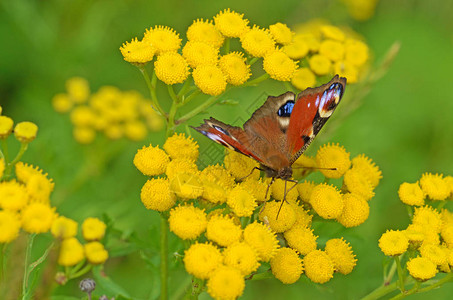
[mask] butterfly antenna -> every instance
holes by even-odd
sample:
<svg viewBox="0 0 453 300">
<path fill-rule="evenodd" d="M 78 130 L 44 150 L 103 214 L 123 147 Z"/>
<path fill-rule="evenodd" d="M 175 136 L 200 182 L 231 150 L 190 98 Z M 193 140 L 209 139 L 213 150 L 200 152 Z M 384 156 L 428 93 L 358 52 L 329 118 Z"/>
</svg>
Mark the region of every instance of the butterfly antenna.
<svg viewBox="0 0 453 300">
<path fill-rule="evenodd" d="M 298 182 L 299 181 L 293 180 L 285 180 L 284 195 L 284 197 L 281 204 L 277 214 L 276 219 L 277 221 L 280 212 L 284 203 L 284 202 L 288 202 L 286 200 L 286 196 L 293 188 L 297 186 Z M 289 181 L 296 183 L 287 191 L 286 192 L 287 183 Z"/>
<path fill-rule="evenodd" d="M 268 184 L 265 196 L 265 200 L 267 201 L 267 197 L 270 187 L 274 182 L 275 181 L 275 177 L 272 177 L 271 182 Z"/>
<path fill-rule="evenodd" d="M 336 168 L 328 168 L 316 167 L 312 167 L 298 166 L 300 167 L 293 166 L 292 169 L 303 169 L 320 170 L 332 170 L 334 171 L 338 169 Z"/>
</svg>

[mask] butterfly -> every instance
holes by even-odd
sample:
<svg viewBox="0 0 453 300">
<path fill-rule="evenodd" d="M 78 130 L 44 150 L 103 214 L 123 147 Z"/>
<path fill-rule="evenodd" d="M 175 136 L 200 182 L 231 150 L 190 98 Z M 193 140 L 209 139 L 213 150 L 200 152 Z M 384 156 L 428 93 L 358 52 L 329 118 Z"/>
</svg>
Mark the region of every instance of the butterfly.
<svg viewBox="0 0 453 300">
<path fill-rule="evenodd" d="M 253 113 L 250 119 L 244 123 L 243 128 L 229 125 L 212 118 L 204 120 L 204 123 L 195 129 L 212 140 L 230 149 L 252 158 L 260 163 L 260 170 L 264 171 L 267 177 L 271 177 L 273 181 L 278 178 L 288 181 L 292 181 L 292 165 L 307 148 L 333 113 L 342 98 L 346 84 L 346 78 L 336 75 L 330 82 L 315 88 L 308 88 L 297 95 L 292 92 L 287 92 L 277 97 L 269 96 L 263 105 Z"/>
</svg>

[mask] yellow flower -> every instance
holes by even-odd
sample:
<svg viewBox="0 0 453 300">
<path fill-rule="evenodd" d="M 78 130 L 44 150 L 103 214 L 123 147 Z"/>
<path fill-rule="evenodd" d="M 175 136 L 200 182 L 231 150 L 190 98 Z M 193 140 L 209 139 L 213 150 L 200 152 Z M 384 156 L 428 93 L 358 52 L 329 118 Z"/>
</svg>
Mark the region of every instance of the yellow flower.
<svg viewBox="0 0 453 300">
<path fill-rule="evenodd" d="M 194 69 L 192 74 L 194 81 L 196 85 L 203 93 L 214 96 L 220 95 L 221 93 L 225 91 L 227 83 L 226 77 L 222 72 L 220 68 L 214 65 L 202 65 Z"/>
<path fill-rule="evenodd" d="M 291 284 L 296 282 L 300 277 L 303 271 L 303 266 L 302 261 L 296 251 L 290 248 L 285 247 L 277 250 L 276 254 L 270 261 L 272 273 L 278 280 L 285 284 Z"/>
<path fill-rule="evenodd" d="M 227 190 L 221 183 L 217 182 L 213 179 L 202 179 L 203 189 L 203 191 L 202 198 L 207 200 L 213 203 L 225 203 L 227 200 Z"/>
<path fill-rule="evenodd" d="M 27 183 L 30 179 L 32 177 L 36 175 L 40 175 L 46 177 L 47 177 L 47 173 L 43 175 L 42 170 L 41 170 L 37 167 L 32 166 L 34 165 L 29 165 L 22 162 L 18 162 L 15 166 L 15 173 L 18 180 L 23 183 Z"/>
<path fill-rule="evenodd" d="M 29 198 L 26 190 L 24 186 L 14 180 L 6 181 L 0 182 L 0 207 L 6 210 L 12 210 L 16 211 L 20 210 L 27 205 Z"/>
<path fill-rule="evenodd" d="M 263 69 L 269 74 L 271 78 L 281 81 L 290 81 L 294 74 L 296 70 L 297 66 L 296 62 L 289 58 L 284 52 L 279 50 L 274 50 L 276 51 L 271 51 L 265 54 L 263 62 Z"/>
<path fill-rule="evenodd" d="M 138 121 L 131 121 L 124 124 L 124 130 L 125 136 L 129 139 L 133 141 L 139 141 L 144 140 L 148 132 L 147 131 L 146 125 L 141 121 L 136 120 Z"/>
<path fill-rule="evenodd" d="M 445 178 L 444 176 L 444 181 L 445 181 L 450 190 L 450 197 L 449 195 L 450 199 L 453 195 L 453 176 L 446 176 Z"/>
<path fill-rule="evenodd" d="M 76 141 L 81 144 L 91 144 L 94 140 L 96 136 L 96 131 L 93 129 L 89 127 L 75 127 L 73 130 L 73 136 Z"/>
<path fill-rule="evenodd" d="M 352 168 L 359 170 L 363 176 L 365 176 L 370 182 L 373 188 L 374 188 L 378 185 L 380 180 L 382 177 L 382 173 L 379 168 L 371 159 L 367 157 L 363 154 L 361 154 L 352 159 Z"/>
<path fill-rule="evenodd" d="M 248 24 L 248 20 L 243 18 L 243 14 L 240 14 L 236 12 L 232 11 L 228 8 L 223 11 L 219 12 L 214 18 L 215 25 L 216 29 L 220 31 L 224 36 L 229 37 L 240 37 L 244 33 L 249 30 Z"/>
<path fill-rule="evenodd" d="M 235 52 L 231 52 L 225 55 L 221 56 L 219 62 L 219 66 L 222 71 L 226 76 L 227 82 L 233 85 L 237 86 L 242 84 L 248 80 L 251 76 L 250 65 L 246 64 L 246 60 L 241 52 Z"/>
<path fill-rule="evenodd" d="M 285 45 L 282 49 L 282 51 L 288 55 L 291 59 L 298 60 L 304 57 L 308 54 L 309 50 L 309 48 L 304 38 L 302 38 L 299 36 L 295 36 L 292 42 L 292 43 Z"/>
<path fill-rule="evenodd" d="M 418 280 L 423 281 L 425 281 L 434 277 L 437 273 L 437 266 L 433 262 L 426 258 L 422 257 L 419 257 L 411 259 L 407 262 L 407 268 L 411 276 Z"/>
<path fill-rule="evenodd" d="M 334 264 L 330 258 L 327 253 L 321 250 L 314 250 L 306 255 L 303 259 L 303 263 L 305 268 L 305 273 L 308 278 L 312 281 L 316 283 L 325 283 L 329 281 L 333 277 L 334 269 Z"/>
<path fill-rule="evenodd" d="M 238 185 L 245 189 L 259 202 L 263 202 L 267 199 L 265 199 L 267 187 L 268 185 L 261 180 L 256 180 L 252 178 L 249 178 L 242 182 Z"/>
<path fill-rule="evenodd" d="M 112 124 L 105 128 L 104 133 L 106 136 L 108 138 L 112 140 L 117 140 L 123 137 L 124 131 L 123 132 L 123 127 L 119 124 Z"/>
<path fill-rule="evenodd" d="M 228 189 L 232 189 L 235 185 L 234 177 L 229 173 L 226 169 L 219 165 L 211 165 L 207 167 L 201 172 L 201 180 L 205 182 L 205 180 L 219 183 L 223 186 Z"/>
<path fill-rule="evenodd" d="M 303 208 L 305 207 L 298 205 L 293 206 L 293 207 L 296 213 L 296 221 L 294 225 L 293 226 L 301 225 L 302 226 L 306 227 L 310 227 L 312 222 L 313 215 L 310 215 L 308 211 Z"/>
<path fill-rule="evenodd" d="M 5 163 L 4 158 L 0 158 L 0 177 L 1 179 L 4 173 L 5 167 Z"/>
<path fill-rule="evenodd" d="M 68 79 L 65 84 L 68 95 L 71 100 L 75 103 L 83 103 L 87 101 L 89 97 L 90 93 L 90 89 L 88 81 L 84 78 L 80 77 L 73 77 L 69 79 Z"/>
<path fill-rule="evenodd" d="M 232 150 L 227 149 L 226 156 L 225 154 L 224 161 L 225 169 L 231 173 L 234 177 L 239 180 L 244 179 L 253 179 L 257 180 L 259 178 L 260 174 L 259 170 L 255 169 L 251 175 L 252 168 L 259 167 L 259 164 L 254 160 L 244 155 Z"/>
<path fill-rule="evenodd" d="M 6 210 L 0 210 L 0 243 L 8 243 L 14 240 L 18 237 L 21 226 L 21 223 L 17 214 L 12 211 Z"/>
<path fill-rule="evenodd" d="M 207 282 L 207 291 L 212 298 L 219 300 L 227 300 L 236 299 L 241 296 L 245 287 L 245 281 L 242 275 L 238 269 L 232 267 L 226 266 L 220 266 L 215 269 L 210 277 Z"/>
<path fill-rule="evenodd" d="M 303 225 L 293 225 L 288 231 L 284 232 L 284 236 L 288 244 L 288 246 L 298 251 L 302 255 L 306 255 L 317 248 L 317 244 L 316 240 L 319 237 L 313 234 L 313 230 Z"/>
<path fill-rule="evenodd" d="M 329 144 L 324 145 L 317 151 L 316 158 L 317 166 L 320 168 L 334 168 L 337 170 L 330 170 L 320 169 L 320 171 L 325 176 L 329 178 L 339 178 L 344 175 L 351 165 L 350 157 L 350 153 L 346 151 L 346 149 L 338 144 Z"/>
<path fill-rule="evenodd" d="M 260 261 L 268 262 L 275 254 L 279 246 L 277 238 L 275 234 L 265 225 L 256 221 L 248 225 L 244 230 L 244 242 L 252 246 L 257 252 Z"/>
<path fill-rule="evenodd" d="M 199 197 L 203 194 L 203 186 L 201 182 L 198 177 L 198 174 L 190 173 L 178 173 L 175 177 L 171 179 L 170 183 L 170 187 L 173 192 L 178 196 L 183 199 L 195 199 Z"/>
<path fill-rule="evenodd" d="M 334 65 L 334 73 L 337 74 L 342 77 L 346 77 L 347 79 L 348 84 L 352 83 L 356 83 L 358 80 L 358 70 L 356 66 L 347 61 L 337 61 Z"/>
<path fill-rule="evenodd" d="M 291 228 L 294 224 L 296 220 L 296 214 L 291 204 L 285 203 L 280 202 L 282 201 L 267 201 L 264 207 L 261 211 L 258 218 L 262 221 L 268 222 L 270 228 L 274 231 L 278 233 L 283 232 Z M 280 209 L 280 212 L 277 218 L 277 214 Z"/>
<path fill-rule="evenodd" d="M 418 182 L 414 183 L 409 183 L 405 182 L 400 185 L 398 192 L 399 197 L 402 202 L 408 205 L 410 205 L 421 206 L 425 204 L 424 199 L 424 194 L 419 185 Z"/>
<path fill-rule="evenodd" d="M 4 116 L 0 115 L 0 139 L 4 139 L 10 135 L 13 129 L 13 125 L 14 123 L 12 119 L 6 116 Z"/>
<path fill-rule="evenodd" d="M 417 248 L 423 241 L 424 241 L 426 236 L 424 231 L 422 227 L 420 225 L 414 224 L 410 224 L 404 232 L 405 235 L 408 239 L 410 243 L 416 245 Z"/>
<path fill-rule="evenodd" d="M 95 121 L 96 117 L 96 115 L 93 109 L 87 106 L 81 105 L 83 106 L 78 106 L 73 109 L 70 114 L 70 119 L 74 126 L 89 127 L 93 125 Z"/>
<path fill-rule="evenodd" d="M 224 41 L 223 35 L 216 29 L 215 25 L 213 25 L 211 20 L 207 20 L 203 21 L 203 19 L 194 20 L 193 24 L 188 27 L 186 35 L 189 41 L 199 41 L 204 42 L 211 45 L 216 48 L 221 47 Z"/>
<path fill-rule="evenodd" d="M 350 63 L 358 67 L 359 67 L 365 64 L 369 57 L 369 50 L 367 45 L 361 41 L 352 39 L 348 39 L 345 43 L 345 60 Z"/>
<path fill-rule="evenodd" d="M 360 21 L 365 21 L 373 17 L 378 0 L 369 0 L 365 1 L 357 0 L 342 0 L 348 11 L 348 12 L 353 19 Z"/>
<path fill-rule="evenodd" d="M 95 242 L 90 242 L 84 245 L 85 253 L 87 260 L 92 264 L 102 264 L 107 260 L 109 256 L 108 252 L 100 242 L 94 241 Z"/>
<path fill-rule="evenodd" d="M 184 133 L 179 134 L 175 133 L 174 135 L 168 138 L 163 146 L 164 149 L 172 159 L 182 158 L 194 161 L 196 161 L 198 157 L 199 153 L 198 149 L 199 147 L 196 141 L 194 141 L 192 137 L 186 137 Z"/>
<path fill-rule="evenodd" d="M 423 243 L 421 247 L 419 249 L 421 256 L 426 258 L 433 262 L 435 264 L 439 266 L 443 265 L 443 264 L 447 263 L 447 258 L 446 254 L 440 246 L 438 245 L 427 243 Z"/>
<path fill-rule="evenodd" d="M 339 239 L 332 239 L 327 241 L 325 249 L 326 252 L 334 264 L 335 270 L 345 275 L 351 273 L 356 264 L 357 260 L 354 255 L 351 247 L 348 242 L 347 242 L 343 238 Z"/>
<path fill-rule="evenodd" d="M 76 236 L 78 227 L 78 223 L 75 221 L 71 219 L 67 218 L 63 216 L 58 216 L 53 222 L 50 230 L 51 230 L 52 235 L 57 238 L 65 239 L 69 238 L 74 237 Z"/>
<path fill-rule="evenodd" d="M 286 193 L 286 201 L 292 203 L 296 201 L 298 197 L 299 193 L 298 194 L 297 186 L 293 188 L 294 184 L 293 182 L 287 181 L 280 179 L 276 179 L 272 185 L 271 184 L 271 188 L 272 196 L 277 200 L 283 200 Z"/>
<path fill-rule="evenodd" d="M 158 56 L 154 64 L 154 68 L 156 76 L 167 85 L 171 85 L 184 82 L 189 75 L 189 66 L 187 62 L 182 55 L 176 52 L 166 52 Z"/>
<path fill-rule="evenodd" d="M 59 255 L 58 260 L 58 264 L 62 266 L 73 266 L 81 262 L 84 258 L 84 249 L 80 242 L 74 237 L 72 237 L 62 241 Z"/>
<path fill-rule="evenodd" d="M 379 246 L 381 250 L 385 255 L 390 256 L 396 256 L 400 255 L 406 251 L 409 245 L 409 241 L 404 232 L 397 230 L 387 230 L 381 237 L 379 240 Z"/>
<path fill-rule="evenodd" d="M 100 240 L 104 237 L 106 229 L 106 224 L 97 218 L 91 217 L 87 218 L 86 218 L 82 224 L 82 233 L 85 240 L 90 241 L 96 240 Z"/>
<path fill-rule="evenodd" d="M 170 184 L 168 180 L 161 178 L 153 179 L 147 181 L 142 188 L 140 197 L 142 202 L 147 209 L 155 210 L 160 212 L 167 211 L 175 205 L 176 200 L 176 196 L 170 188 Z"/>
<path fill-rule="evenodd" d="M 429 229 L 431 231 L 438 233 L 440 232 L 442 224 L 441 214 L 429 206 L 425 206 L 421 207 L 415 207 L 413 218 L 411 223 L 421 225 L 425 230 Z"/>
<path fill-rule="evenodd" d="M 344 184 L 349 192 L 354 193 L 360 196 L 366 200 L 370 200 L 374 195 L 373 188 L 369 180 L 365 177 L 362 174 L 359 170 L 352 168 L 347 171 L 344 175 Z"/>
<path fill-rule="evenodd" d="M 15 126 L 14 130 L 14 134 L 16 138 L 16 139 L 22 143 L 29 143 L 35 139 L 37 134 L 38 129 L 37 125 L 31 122 L 20 122 Z"/>
<path fill-rule="evenodd" d="M 56 216 L 55 209 L 43 203 L 36 202 L 30 204 L 22 209 L 21 213 L 22 221 L 22 228 L 26 231 L 30 233 L 43 233 L 48 232 Z"/>
<path fill-rule="evenodd" d="M 237 186 L 228 192 L 227 201 L 228 205 L 235 214 L 239 217 L 248 217 L 253 214 L 254 210 L 257 206 L 256 198 L 241 186 Z"/>
<path fill-rule="evenodd" d="M 178 174 L 185 173 L 193 175 L 198 175 L 199 171 L 197 166 L 193 160 L 189 160 L 188 158 L 177 158 L 170 161 L 167 166 L 165 173 L 170 180 L 175 179 Z"/>
<path fill-rule="evenodd" d="M 41 174 L 35 174 L 30 177 L 26 183 L 26 189 L 30 197 L 30 201 L 42 202 L 40 203 L 49 204 L 50 202 L 50 195 L 54 188 L 54 184 L 52 179 L 48 179 L 45 175 Z"/>
<path fill-rule="evenodd" d="M 211 217 L 207 224 L 207 227 L 205 236 L 210 240 L 216 243 L 221 246 L 225 247 L 239 241 L 242 236 L 242 230 L 240 226 L 235 224 L 232 218 L 226 216 L 220 215 L 216 215 Z"/>
<path fill-rule="evenodd" d="M 357 226 L 363 223 L 368 219 L 370 207 L 369 209 L 369 203 L 360 196 L 353 193 L 347 193 L 343 195 L 344 208 L 341 214 L 338 218 L 337 216 L 337 221 L 345 227 L 349 228 Z"/>
<path fill-rule="evenodd" d="M 311 70 L 307 68 L 300 68 L 295 71 L 295 72 L 291 80 L 292 85 L 298 89 L 300 90 L 304 90 L 310 87 L 314 87 L 316 83 L 316 77 L 314 73 Z"/>
<path fill-rule="evenodd" d="M 291 43 L 293 38 L 294 33 L 293 33 L 287 25 L 279 22 L 277 23 L 269 26 L 269 30 L 274 39 L 278 44 L 287 45 Z"/>
<path fill-rule="evenodd" d="M 450 194 L 450 188 L 447 184 L 443 179 L 443 174 L 437 174 L 433 175 L 432 173 L 426 173 L 421 176 L 420 182 L 420 186 L 425 194 L 432 200 L 445 200 Z"/>
<path fill-rule="evenodd" d="M 183 48 L 182 52 L 183 56 L 192 68 L 195 68 L 201 65 L 209 64 L 210 65 L 215 65 L 218 60 L 218 49 L 211 45 L 204 42 L 198 41 L 188 41 Z"/>
<path fill-rule="evenodd" d="M 147 29 L 141 42 L 147 43 L 151 43 L 149 44 L 155 49 L 157 54 L 161 54 L 165 52 L 176 51 L 180 48 L 181 40 L 175 30 L 166 26 L 159 25 L 153 28 Z"/>
<path fill-rule="evenodd" d="M 328 39 L 321 42 L 319 50 L 319 54 L 323 55 L 328 58 L 332 61 L 336 62 L 342 60 L 344 56 L 345 49 L 343 44 L 337 41 Z"/>
<path fill-rule="evenodd" d="M 200 279 L 208 279 L 214 270 L 222 264 L 223 257 L 219 249 L 215 246 L 209 243 L 200 243 L 191 244 L 190 248 L 185 251 L 184 259 L 183 259 L 186 271 L 191 274 Z"/>
<path fill-rule="evenodd" d="M 329 25 L 324 25 L 320 27 L 320 30 L 323 36 L 327 39 L 331 39 L 339 41 L 344 41 L 345 37 L 345 35 L 343 31 L 339 28 L 335 26 Z"/>
<path fill-rule="evenodd" d="M 154 55 L 156 51 L 153 46 L 149 42 L 139 41 L 135 37 L 130 43 L 128 42 L 124 43 L 120 48 L 120 50 L 125 61 L 133 63 L 143 64 L 153 60 Z"/>
<path fill-rule="evenodd" d="M 170 211 L 169 222 L 170 231 L 174 232 L 177 236 L 184 240 L 189 239 L 196 239 L 202 233 L 206 230 L 207 222 L 207 216 L 203 209 L 197 208 L 192 205 L 187 205 L 174 208 Z"/>
<path fill-rule="evenodd" d="M 160 175 L 160 174 L 164 173 L 169 162 L 170 161 L 168 155 L 161 149 L 157 146 L 153 148 L 151 145 L 147 147 L 143 146 L 143 148 L 138 150 L 134 158 L 133 162 L 136 167 L 139 171 L 145 175 L 150 176 Z"/>
<path fill-rule="evenodd" d="M 59 93 L 61 94 L 56 94 L 52 99 L 52 105 L 55 111 L 60 113 L 64 113 L 68 112 L 72 109 L 73 105 L 73 102 L 72 102 L 67 94 L 65 94 Z"/>
<path fill-rule="evenodd" d="M 224 264 L 233 268 L 237 269 L 245 276 L 257 270 L 259 266 L 257 254 L 253 247 L 248 244 L 244 242 L 238 242 L 228 246 L 223 252 L 224 260 Z"/>
<path fill-rule="evenodd" d="M 296 187 L 299 193 L 299 195 L 302 201 L 308 203 L 310 202 L 311 195 L 313 190 L 316 186 L 316 185 L 314 182 L 305 180 L 297 185 Z"/>
<path fill-rule="evenodd" d="M 336 187 L 331 185 L 325 184 L 318 184 L 313 190 L 310 199 L 310 203 L 315 211 L 318 215 L 325 219 L 334 219 L 338 217 L 342 214 L 344 206 L 344 202 L 341 194 Z"/>
<path fill-rule="evenodd" d="M 319 54 L 316 54 L 309 58 L 309 65 L 311 70 L 316 74 L 321 76 L 323 75 L 327 75 L 330 71 L 331 73 L 332 65 L 328 58 L 324 56 Z"/>
<path fill-rule="evenodd" d="M 449 248 L 453 249 L 453 224 L 448 224 L 444 223 L 442 224 L 441 235 L 443 240 Z"/>
<path fill-rule="evenodd" d="M 271 35 L 268 30 L 264 29 L 260 29 L 258 26 L 254 26 L 252 29 L 243 34 L 240 38 L 241 44 L 244 49 L 253 56 L 258 57 L 264 57 L 266 54 L 275 49 L 275 43 Z"/>
</svg>

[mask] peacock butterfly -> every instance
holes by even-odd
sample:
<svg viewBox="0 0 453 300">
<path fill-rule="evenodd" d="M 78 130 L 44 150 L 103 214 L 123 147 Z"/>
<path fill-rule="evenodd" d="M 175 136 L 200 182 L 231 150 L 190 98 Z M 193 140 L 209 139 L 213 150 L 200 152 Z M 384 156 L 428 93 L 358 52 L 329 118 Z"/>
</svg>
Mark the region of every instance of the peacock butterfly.
<svg viewBox="0 0 453 300">
<path fill-rule="evenodd" d="M 291 92 L 287 92 L 277 97 L 269 96 L 264 104 L 252 114 L 251 118 L 241 128 L 225 124 L 211 117 L 195 129 L 212 140 L 228 148 L 250 157 L 259 162 L 261 166 L 260 170 L 265 171 L 266 175 L 274 180 L 278 178 L 289 181 L 292 176 L 292 165 L 307 148 L 332 114 L 341 100 L 346 84 L 346 78 L 336 75 L 330 82 L 315 88 L 308 88 L 297 95 Z"/>
</svg>

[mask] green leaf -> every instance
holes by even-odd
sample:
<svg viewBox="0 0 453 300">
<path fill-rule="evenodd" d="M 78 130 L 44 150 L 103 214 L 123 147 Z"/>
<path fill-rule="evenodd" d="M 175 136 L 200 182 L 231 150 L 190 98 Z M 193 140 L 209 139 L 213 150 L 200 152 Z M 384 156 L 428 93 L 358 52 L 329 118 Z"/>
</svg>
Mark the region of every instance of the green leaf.
<svg viewBox="0 0 453 300">
<path fill-rule="evenodd" d="M 120 286 L 116 283 L 110 278 L 101 273 L 102 271 L 102 266 L 95 266 L 93 269 L 93 275 L 97 284 L 98 284 L 110 294 L 113 295 L 119 295 L 127 299 L 133 299 L 133 298 L 124 288 Z"/>
</svg>

